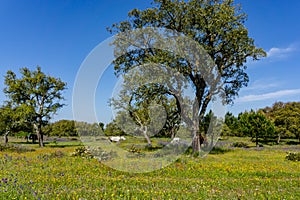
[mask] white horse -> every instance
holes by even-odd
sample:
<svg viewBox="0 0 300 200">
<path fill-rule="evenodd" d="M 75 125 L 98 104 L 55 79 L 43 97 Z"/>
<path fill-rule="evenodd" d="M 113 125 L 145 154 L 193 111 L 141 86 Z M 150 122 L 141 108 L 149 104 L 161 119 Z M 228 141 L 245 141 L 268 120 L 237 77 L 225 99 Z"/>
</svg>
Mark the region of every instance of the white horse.
<svg viewBox="0 0 300 200">
<path fill-rule="evenodd" d="M 125 140 L 127 139 L 123 136 L 112 136 L 108 138 L 110 139 L 109 140 L 112 142 L 119 142 L 121 140 Z"/>
<path fill-rule="evenodd" d="M 180 142 L 180 138 L 178 137 L 174 137 L 172 141 L 171 140 L 171 144 L 178 144 Z"/>
</svg>

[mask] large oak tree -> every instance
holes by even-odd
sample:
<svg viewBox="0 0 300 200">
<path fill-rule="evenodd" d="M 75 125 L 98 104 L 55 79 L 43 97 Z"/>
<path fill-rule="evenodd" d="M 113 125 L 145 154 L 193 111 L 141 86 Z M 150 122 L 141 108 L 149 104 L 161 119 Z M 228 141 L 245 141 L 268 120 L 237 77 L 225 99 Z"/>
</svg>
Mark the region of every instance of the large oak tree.
<svg viewBox="0 0 300 200">
<path fill-rule="evenodd" d="M 223 91 L 225 92 L 225 103 L 232 103 L 241 88 L 247 85 L 249 79 L 246 71 L 246 64 L 249 59 L 257 60 L 266 55 L 263 49 L 256 47 L 253 39 L 249 36 L 248 31 L 244 24 L 247 18 L 245 14 L 238 5 L 234 4 L 233 0 L 191 0 L 187 1 L 171 0 L 154 0 L 153 7 L 145 10 L 134 9 L 128 13 L 128 19 L 122 22 L 114 24 L 109 30 L 113 33 L 120 33 L 141 28 L 150 27 L 154 27 L 170 29 L 191 38 L 202 46 L 214 62 L 221 76 L 219 80 L 222 82 Z M 177 70 L 187 78 L 194 89 L 194 93 L 198 102 L 194 110 L 200 122 L 202 121 L 206 112 L 208 105 L 212 101 L 215 90 L 206 83 L 204 75 L 196 66 L 189 62 L 156 49 L 136 49 L 128 46 L 127 53 L 118 57 L 114 62 L 115 70 L 118 75 L 127 73 L 135 67 L 148 62 L 157 62 L 173 68 Z M 193 148 L 194 152 L 200 150 L 200 133 L 197 129 L 198 123 L 194 123 L 193 138 Z"/>
</svg>

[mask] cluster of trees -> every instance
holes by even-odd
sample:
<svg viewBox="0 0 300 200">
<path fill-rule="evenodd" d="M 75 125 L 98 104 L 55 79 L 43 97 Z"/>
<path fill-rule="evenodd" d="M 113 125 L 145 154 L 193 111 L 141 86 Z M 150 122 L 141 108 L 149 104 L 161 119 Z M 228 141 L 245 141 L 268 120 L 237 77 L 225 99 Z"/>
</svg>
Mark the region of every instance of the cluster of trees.
<svg viewBox="0 0 300 200">
<path fill-rule="evenodd" d="M 63 119 L 65 120 L 60 120 L 55 122 L 49 123 L 42 127 L 42 131 L 43 135 L 50 137 L 75 137 L 87 135 L 91 136 L 104 135 L 104 123 L 97 123 L 77 122 L 73 120 L 67 120 Z M 8 139 L 7 135 L 14 136 L 19 136 L 24 137 L 28 135 L 34 131 L 32 124 L 28 123 L 22 123 L 22 122 L 18 115 L 24 112 L 12 110 L 10 107 L 2 107 L 0 110 L 0 133 L 5 137 L 4 142 L 7 143 Z M 114 123 L 110 123 L 105 130 L 105 135 L 121 135 L 125 133 L 119 133 L 120 129 L 115 126 Z"/>
<path fill-rule="evenodd" d="M 231 112 L 226 113 L 222 134 L 229 136 L 249 136 L 253 138 L 257 145 L 260 138 L 261 140 L 267 141 L 274 138 L 279 145 L 281 138 L 292 138 L 300 140 L 300 102 L 290 102 L 286 103 L 280 102 L 276 102 L 270 107 L 266 107 L 257 111 L 252 110 L 248 112 L 247 111 L 239 114 L 236 118 Z"/>
<path fill-rule="evenodd" d="M 71 120 L 60 120 L 58 121 L 53 123 L 49 123 L 48 125 L 44 127 L 43 131 L 45 135 L 51 136 L 66 137 L 78 136 L 78 133 L 75 125 L 75 121 Z"/>
<path fill-rule="evenodd" d="M 280 141 L 281 137 L 292 138 L 296 138 L 300 141 L 300 102 L 291 102 L 285 103 L 281 102 L 277 102 L 271 107 L 267 107 L 261 110 L 269 120 L 271 120 L 275 126 L 275 130 L 278 140 L 278 144 Z"/>
</svg>

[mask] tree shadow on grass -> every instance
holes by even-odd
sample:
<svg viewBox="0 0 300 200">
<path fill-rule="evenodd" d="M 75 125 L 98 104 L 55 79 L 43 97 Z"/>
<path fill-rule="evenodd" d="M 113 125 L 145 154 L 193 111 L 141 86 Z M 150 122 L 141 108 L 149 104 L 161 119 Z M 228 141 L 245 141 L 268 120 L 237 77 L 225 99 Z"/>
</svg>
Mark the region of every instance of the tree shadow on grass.
<svg viewBox="0 0 300 200">
<path fill-rule="evenodd" d="M 287 141 L 286 144 L 289 145 L 300 145 L 300 142 L 296 141 Z"/>
<path fill-rule="evenodd" d="M 210 152 L 208 153 L 211 154 L 215 154 L 213 155 L 220 154 L 224 154 L 228 152 L 232 152 L 234 150 L 224 147 L 222 147 L 214 146 Z"/>
</svg>

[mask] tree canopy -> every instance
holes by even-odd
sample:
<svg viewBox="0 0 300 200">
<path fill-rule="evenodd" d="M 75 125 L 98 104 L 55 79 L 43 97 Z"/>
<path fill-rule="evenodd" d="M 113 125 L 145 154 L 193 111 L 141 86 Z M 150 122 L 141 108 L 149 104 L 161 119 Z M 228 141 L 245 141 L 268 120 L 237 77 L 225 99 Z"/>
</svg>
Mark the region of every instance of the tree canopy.
<svg viewBox="0 0 300 200">
<path fill-rule="evenodd" d="M 46 126 L 45 129 L 47 129 L 43 132 L 47 132 L 47 135 L 54 136 L 58 136 L 60 137 L 65 136 L 69 137 L 70 136 L 78 136 L 77 131 L 75 125 L 75 121 L 71 120 L 60 120 Z"/>
<path fill-rule="evenodd" d="M 246 61 L 249 59 L 257 60 L 267 54 L 262 49 L 256 47 L 253 39 L 249 36 L 248 31 L 244 24 L 246 19 L 246 14 L 242 11 L 240 7 L 234 4 L 233 0 L 192 0 L 188 1 L 168 0 L 154 0 L 153 7 L 145 10 L 134 9 L 128 13 L 129 19 L 119 23 L 114 24 L 109 30 L 113 33 L 120 33 L 131 30 L 148 27 L 153 27 L 170 29 L 186 36 L 190 38 L 202 46 L 214 62 L 220 75 L 214 80 L 222 83 L 222 90 L 226 92 L 224 98 L 226 103 L 232 103 L 234 98 L 238 95 L 240 88 L 247 85 L 249 78 L 245 71 L 246 67 Z M 203 73 L 198 69 L 196 65 L 180 57 L 161 50 L 148 48 L 137 49 L 129 45 L 125 46 L 128 52 L 120 56 L 114 61 L 115 70 L 118 75 L 128 73 L 131 69 L 144 63 L 159 63 L 172 68 L 184 75 L 193 87 L 197 102 L 192 111 L 198 115 L 193 119 L 193 130 L 194 150 L 200 149 L 198 125 L 203 119 L 209 103 L 213 100 L 216 90 L 207 83 Z M 113 42 L 117 49 L 122 45 L 123 40 Z M 145 41 L 145 43 L 160 43 L 161 41 L 153 39 Z"/>
<path fill-rule="evenodd" d="M 6 72 L 5 79 L 5 86 L 4 92 L 6 95 L 10 104 L 16 107 L 21 107 L 25 108 L 30 111 L 30 115 L 26 117 L 27 122 L 32 124 L 35 130 L 38 137 L 39 144 L 42 148 L 43 144 L 43 138 L 42 127 L 48 123 L 54 113 L 55 114 L 58 110 L 58 109 L 64 106 L 60 101 L 64 99 L 63 96 L 62 91 L 66 89 L 66 83 L 57 78 L 47 75 L 41 71 L 41 67 L 37 67 L 36 70 L 31 71 L 27 68 L 21 68 L 20 70 L 21 78 L 18 78 L 14 72 L 10 70 Z"/>
<path fill-rule="evenodd" d="M 31 131 L 32 127 L 30 124 L 28 124 L 26 119 L 31 117 L 32 110 L 28 107 L 25 105 L 18 106 L 14 106 L 8 103 L 0 107 L 0 135 L 4 135 L 4 143 L 6 144 L 8 141 L 8 134 L 12 135 L 20 131 Z"/>
<path fill-rule="evenodd" d="M 269 138 L 274 136 L 274 132 L 275 128 L 273 123 L 269 120 L 266 117 L 263 113 L 259 112 L 255 112 L 252 110 L 249 112 L 240 113 L 238 117 L 240 130 L 242 132 L 246 135 L 251 137 L 256 140 L 255 141 L 255 142 L 258 147 L 259 138 L 263 138 L 264 139 Z"/>
<path fill-rule="evenodd" d="M 260 110 L 268 117 L 268 118 L 274 122 L 276 128 L 276 132 L 278 136 L 277 144 L 278 142 L 279 144 L 281 136 L 282 137 L 292 137 L 297 138 L 300 142 L 300 125 L 300 102 L 290 102 L 286 103 L 280 102 L 275 102 L 272 107 L 267 107 Z"/>
</svg>

